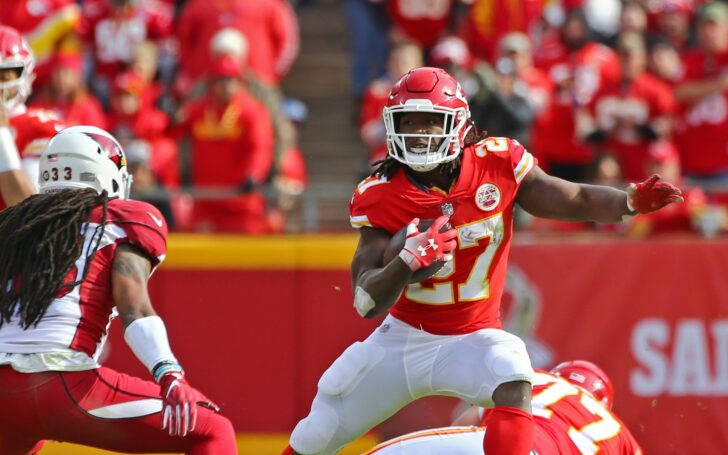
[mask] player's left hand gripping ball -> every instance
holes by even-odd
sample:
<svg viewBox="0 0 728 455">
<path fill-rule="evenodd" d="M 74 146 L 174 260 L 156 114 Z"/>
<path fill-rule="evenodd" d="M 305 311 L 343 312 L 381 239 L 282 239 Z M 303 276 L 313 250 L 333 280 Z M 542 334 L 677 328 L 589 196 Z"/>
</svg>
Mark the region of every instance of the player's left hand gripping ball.
<svg viewBox="0 0 728 455">
<path fill-rule="evenodd" d="M 180 371 L 170 371 L 163 374 L 158 380 L 161 387 L 161 397 L 163 401 L 162 428 L 167 430 L 171 436 L 179 436 L 183 437 L 194 430 L 197 418 L 197 403 L 219 412 L 220 408 L 203 394 L 188 384 L 184 377 L 184 373 Z"/>
<path fill-rule="evenodd" d="M 661 176 L 654 174 L 642 183 L 630 183 L 627 189 L 628 197 L 628 208 L 633 211 L 639 213 L 649 213 L 657 210 L 671 203 L 683 202 L 682 192 L 679 188 L 667 182 L 660 181 Z"/>
</svg>

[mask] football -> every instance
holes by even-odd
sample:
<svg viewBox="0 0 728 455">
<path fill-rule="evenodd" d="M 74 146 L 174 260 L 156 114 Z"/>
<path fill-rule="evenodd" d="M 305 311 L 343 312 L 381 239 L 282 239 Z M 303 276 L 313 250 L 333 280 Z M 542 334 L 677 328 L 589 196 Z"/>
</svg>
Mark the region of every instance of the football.
<svg viewBox="0 0 728 455">
<path fill-rule="evenodd" d="M 405 242 L 407 225 L 393 235 L 383 254 L 383 264 L 387 264 L 397 257 L 403 247 Z M 425 280 L 431 277 L 439 271 L 444 265 L 446 261 L 435 261 L 428 267 L 415 271 L 410 279 L 410 283 L 417 283 Z M 418 227 L 420 231 L 424 231 L 430 227 L 435 219 L 424 219 L 419 222 Z M 440 230 L 443 232 L 450 228 L 449 224 L 445 224 Z"/>
</svg>

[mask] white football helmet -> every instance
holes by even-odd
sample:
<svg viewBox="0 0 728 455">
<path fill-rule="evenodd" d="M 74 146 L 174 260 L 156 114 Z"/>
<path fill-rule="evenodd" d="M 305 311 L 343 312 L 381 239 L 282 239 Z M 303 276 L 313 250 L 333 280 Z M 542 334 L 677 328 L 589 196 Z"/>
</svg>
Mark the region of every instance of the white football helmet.
<svg viewBox="0 0 728 455">
<path fill-rule="evenodd" d="M 97 127 L 84 125 L 70 127 L 62 130 L 52 137 L 41 154 L 39 169 L 39 187 L 41 193 L 55 192 L 64 189 L 92 188 L 100 193 L 105 189 L 110 197 L 128 198 L 133 177 L 127 172 L 127 163 L 122 147 L 114 137 L 107 132 Z"/>
<path fill-rule="evenodd" d="M 18 31 L 11 27 L 0 25 L 0 69 L 15 69 L 19 70 L 19 77 L 13 81 L 0 82 L 0 104 L 11 110 L 16 106 L 25 102 L 31 91 L 32 84 L 34 77 L 34 59 L 32 51 L 26 41 Z"/>
</svg>

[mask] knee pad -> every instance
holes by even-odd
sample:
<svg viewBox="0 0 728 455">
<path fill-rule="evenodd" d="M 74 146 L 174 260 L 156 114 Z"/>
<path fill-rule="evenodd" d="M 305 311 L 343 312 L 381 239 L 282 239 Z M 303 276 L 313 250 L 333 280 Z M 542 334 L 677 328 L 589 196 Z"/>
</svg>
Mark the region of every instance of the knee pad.
<svg viewBox="0 0 728 455">
<path fill-rule="evenodd" d="M 508 382 L 515 381 L 526 381 L 532 384 L 533 378 L 533 371 L 526 348 L 525 343 L 514 335 L 513 338 L 496 346 L 490 351 L 485 360 L 488 367 L 496 380 L 497 385 Z"/>
<path fill-rule="evenodd" d="M 298 453 L 304 455 L 317 454 L 325 449 L 329 444 L 333 438 L 338 428 L 339 422 L 339 418 L 333 408 L 323 402 L 315 401 L 310 414 L 304 419 L 297 424 L 292 433 L 289 441 L 292 448 Z"/>
<path fill-rule="evenodd" d="M 322 376 L 318 383 L 318 387 L 321 392 L 327 395 L 343 397 L 351 393 L 368 372 L 384 358 L 385 350 L 381 346 L 371 343 L 356 342 L 349 347 L 344 352 L 329 368 Z"/>
</svg>

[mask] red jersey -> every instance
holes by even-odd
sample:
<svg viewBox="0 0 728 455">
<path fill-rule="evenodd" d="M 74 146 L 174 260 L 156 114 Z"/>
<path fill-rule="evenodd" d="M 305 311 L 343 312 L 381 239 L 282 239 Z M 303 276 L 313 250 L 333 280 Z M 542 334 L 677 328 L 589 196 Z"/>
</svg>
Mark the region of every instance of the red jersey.
<svg viewBox="0 0 728 455">
<path fill-rule="evenodd" d="M 622 169 L 623 179 L 630 181 L 642 180 L 647 177 L 648 165 L 650 158 L 650 147 L 654 144 L 641 139 L 635 126 L 648 124 L 660 117 L 671 115 L 674 111 L 675 101 L 670 86 L 649 73 L 643 73 L 627 86 L 621 83 L 607 86 L 596 95 L 591 108 L 597 128 L 606 131 L 614 131 L 615 135 L 607 142 L 606 147 L 619 161 Z"/>
<path fill-rule="evenodd" d="M 108 209 L 103 235 L 96 253 L 89 263 L 86 254 L 88 248 L 83 248 L 82 253 L 71 270 L 67 279 L 70 283 L 80 278 L 84 269 L 88 268 L 85 280 L 71 289 L 67 289 L 53 301 L 38 324 L 24 330 L 20 325 L 18 318 L 14 317 L 0 327 L 0 352 L 13 353 L 37 353 L 69 350 L 84 353 L 95 362 L 102 350 L 110 322 L 116 315 L 111 286 L 111 270 L 116 249 L 121 244 L 131 244 L 143 251 L 155 267 L 164 260 L 166 252 L 167 225 L 164 218 L 156 208 L 144 202 L 129 200 L 112 199 L 108 203 Z M 94 238 L 98 238 L 98 228 L 102 220 L 103 210 L 99 205 L 92 212 L 82 231 L 86 245 L 91 245 Z M 57 369 L 64 369 L 64 365 L 59 364 Z M 88 363 L 89 367 L 99 366 Z"/>
<path fill-rule="evenodd" d="M 105 1 L 94 0 L 84 3 L 84 16 L 81 28 L 82 35 L 93 46 L 96 65 L 96 73 L 110 79 L 123 71 L 132 60 L 139 45 L 146 40 L 161 40 L 171 35 L 173 26 L 172 8 L 168 4 L 154 0 L 149 0 L 115 8 Z"/>
<path fill-rule="evenodd" d="M 449 222 L 458 232 L 458 247 L 454 252 L 454 258 L 430 279 L 406 286 L 397 302 L 389 311 L 393 316 L 413 326 L 434 334 L 448 335 L 469 333 L 484 328 L 500 328 L 500 300 L 505 283 L 507 260 L 511 242 L 514 200 L 521 182 L 535 164 L 533 157 L 516 141 L 506 138 L 488 138 L 475 145 L 465 148 L 462 153 L 460 175 L 449 193 L 423 187 L 412 182 L 404 170 L 399 170 L 389 179 L 378 176 L 369 177 L 360 183 L 354 193 L 350 207 L 351 226 L 379 228 L 393 235 L 414 218 L 433 219 L 447 212 L 453 212 Z"/>
<path fill-rule="evenodd" d="M 410 39 L 425 49 L 432 47 L 446 32 L 452 16 L 454 7 L 457 0 L 388 0 L 387 4 L 389 16 L 396 28 Z"/>
<path fill-rule="evenodd" d="M 64 123 L 53 113 L 44 109 L 26 108 L 22 106 L 12 113 L 10 119 L 10 127 L 15 140 L 17 149 L 23 163 L 22 167 L 28 176 L 31 182 L 36 183 L 38 179 L 38 162 L 41 153 L 48 140 L 59 131 L 65 127 Z M 0 197 L 0 211 L 6 207 L 4 201 Z"/>
<path fill-rule="evenodd" d="M 615 455 L 639 455 L 643 452 L 634 437 L 621 420 L 597 401 L 589 394 L 576 387 L 564 379 L 543 371 L 536 371 L 533 382 L 532 401 L 532 409 L 536 426 L 534 434 L 534 449 L 542 454 L 582 455 L 586 454 Z M 553 447 L 558 447 L 558 452 L 553 451 Z"/>
<path fill-rule="evenodd" d="M 723 92 L 710 95 L 691 105 L 681 105 L 677 121 L 676 138 L 680 151 L 683 171 L 688 174 L 709 175 L 728 171 L 728 92 Z M 685 71 L 683 82 L 697 81 L 717 77 L 728 69 L 728 53 L 709 59 L 700 51 L 694 51 L 685 55 L 683 61 L 683 67 Z"/>
</svg>

